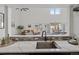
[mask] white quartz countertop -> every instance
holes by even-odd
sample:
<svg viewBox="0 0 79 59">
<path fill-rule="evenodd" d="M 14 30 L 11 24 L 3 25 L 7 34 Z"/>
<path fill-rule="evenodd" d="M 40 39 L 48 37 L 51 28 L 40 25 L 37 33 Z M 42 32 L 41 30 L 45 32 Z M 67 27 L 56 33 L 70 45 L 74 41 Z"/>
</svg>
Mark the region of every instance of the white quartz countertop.
<svg viewBox="0 0 79 59">
<path fill-rule="evenodd" d="M 15 43 L 14 44 L 9 46 L 3 47 L 0 48 L 0 53 L 36 53 L 40 52 L 38 53 L 47 52 L 55 52 L 53 53 L 60 52 L 79 52 L 79 45 L 72 45 L 70 44 L 66 41 L 54 41 L 62 48 L 58 49 L 36 49 L 36 45 L 38 41 L 19 41 Z"/>
</svg>

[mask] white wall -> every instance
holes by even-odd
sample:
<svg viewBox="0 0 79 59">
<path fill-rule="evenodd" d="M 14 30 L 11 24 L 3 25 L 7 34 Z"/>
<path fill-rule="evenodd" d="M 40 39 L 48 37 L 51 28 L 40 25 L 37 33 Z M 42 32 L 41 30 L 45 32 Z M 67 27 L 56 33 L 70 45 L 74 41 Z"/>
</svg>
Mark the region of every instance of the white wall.
<svg viewBox="0 0 79 59">
<path fill-rule="evenodd" d="M 50 7 L 43 7 L 45 6 L 38 8 L 40 7 L 35 6 L 37 7 L 29 7 L 30 10 L 26 13 L 21 12 L 17 12 L 15 8 L 18 8 L 16 7 L 11 8 L 12 15 L 11 19 L 12 21 L 10 22 L 15 23 L 15 27 L 19 25 L 23 25 L 26 26 L 28 24 L 40 24 L 40 23 L 44 24 L 54 22 L 59 22 L 65 24 L 65 30 L 67 33 L 68 36 L 70 32 L 69 26 L 70 27 L 69 23 L 71 22 L 69 22 L 70 18 L 70 9 L 68 5 L 59 5 L 61 6 L 57 5 L 53 5 L 51 6 L 52 8 L 55 7 L 63 9 L 62 10 L 60 15 L 50 15 L 49 9 Z M 14 29 L 11 28 L 11 34 L 16 34 Z M 21 5 L 20 9 L 22 7 Z M 24 5 L 24 7 L 25 7 L 25 6 Z M 27 7 L 26 6 L 26 8 L 27 8 Z"/>
<path fill-rule="evenodd" d="M 5 35 L 5 28 L 1 29 L 0 30 L 0 38 L 4 37 Z M 0 6 L 0 12 L 4 13 L 4 7 L 2 6 Z"/>
<path fill-rule="evenodd" d="M 70 23 L 71 27 L 71 31 L 72 35 L 75 35 L 79 37 L 79 12 L 73 11 L 73 7 L 74 8 L 79 6 L 78 4 L 74 4 L 76 5 L 72 5 L 71 8 L 71 15 L 70 19 L 72 19 L 70 21 L 71 25 Z"/>
<path fill-rule="evenodd" d="M 8 8 L 8 31 L 9 35 L 10 35 L 12 31 L 11 27 L 11 23 L 12 17 L 11 19 L 12 16 L 11 11 L 12 13 L 11 8 Z"/>
<path fill-rule="evenodd" d="M 75 34 L 79 37 L 79 12 L 73 12 L 73 23 L 74 27 L 73 25 L 74 29 L 73 27 L 74 33 Z"/>
</svg>

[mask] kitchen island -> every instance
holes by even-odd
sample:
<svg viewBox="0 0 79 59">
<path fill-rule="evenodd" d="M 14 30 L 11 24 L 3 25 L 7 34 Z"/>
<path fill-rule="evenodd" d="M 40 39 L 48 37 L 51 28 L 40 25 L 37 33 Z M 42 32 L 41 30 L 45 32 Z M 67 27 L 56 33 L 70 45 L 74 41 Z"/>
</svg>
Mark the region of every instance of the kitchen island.
<svg viewBox="0 0 79 59">
<path fill-rule="evenodd" d="M 37 54 L 42 53 L 40 54 L 45 53 L 50 53 L 48 54 L 52 53 L 56 53 L 54 54 L 59 53 L 71 53 L 69 54 L 78 53 L 79 51 L 79 45 L 72 45 L 70 44 L 66 41 L 54 41 L 62 48 L 58 49 L 36 49 L 36 46 L 37 42 L 41 42 L 39 41 L 18 41 L 13 44 L 5 47 L 1 47 L 0 50 L 0 54 Z"/>
</svg>

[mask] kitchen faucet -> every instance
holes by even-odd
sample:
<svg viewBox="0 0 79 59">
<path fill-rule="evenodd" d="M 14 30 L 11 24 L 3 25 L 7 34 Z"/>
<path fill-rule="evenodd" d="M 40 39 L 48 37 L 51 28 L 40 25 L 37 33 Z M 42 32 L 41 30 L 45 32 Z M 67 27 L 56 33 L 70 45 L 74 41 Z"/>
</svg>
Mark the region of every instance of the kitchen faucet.
<svg viewBox="0 0 79 59">
<path fill-rule="evenodd" d="M 47 31 L 42 31 L 42 40 L 43 38 L 46 42 L 47 41 L 46 32 Z M 45 37 L 44 35 L 45 32 Z"/>
</svg>

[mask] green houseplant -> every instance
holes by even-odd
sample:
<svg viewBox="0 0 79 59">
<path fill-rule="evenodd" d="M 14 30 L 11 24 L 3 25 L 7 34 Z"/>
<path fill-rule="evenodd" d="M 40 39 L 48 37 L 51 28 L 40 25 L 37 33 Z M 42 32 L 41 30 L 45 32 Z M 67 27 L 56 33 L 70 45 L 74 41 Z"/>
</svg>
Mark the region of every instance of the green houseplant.
<svg viewBox="0 0 79 59">
<path fill-rule="evenodd" d="M 5 45 L 6 43 L 6 45 L 10 43 L 11 40 L 10 39 L 9 34 L 7 37 L 3 37 L 1 41 L 1 45 Z"/>
<path fill-rule="evenodd" d="M 1 42 L 1 45 L 5 45 L 5 39 L 3 38 Z"/>
</svg>

